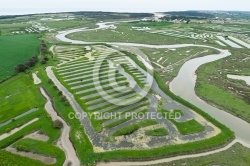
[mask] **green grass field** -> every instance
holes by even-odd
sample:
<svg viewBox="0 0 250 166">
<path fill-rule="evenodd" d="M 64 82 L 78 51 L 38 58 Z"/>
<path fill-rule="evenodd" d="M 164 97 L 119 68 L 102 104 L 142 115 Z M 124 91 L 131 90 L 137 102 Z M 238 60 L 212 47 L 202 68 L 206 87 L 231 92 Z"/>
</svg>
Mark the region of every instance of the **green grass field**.
<svg viewBox="0 0 250 166">
<path fill-rule="evenodd" d="M 30 166 L 34 165 L 39 166 L 44 166 L 46 165 L 41 162 L 36 160 L 33 160 L 25 157 L 23 157 L 19 155 L 13 154 L 9 152 L 3 151 L 5 150 L 0 150 L 0 156 L 1 166 L 7 166 L 9 165 L 18 166 L 16 165 L 21 166 L 25 166 L 30 165 Z"/>
<path fill-rule="evenodd" d="M 196 44 L 205 44 L 205 43 L 199 40 L 192 40 L 188 38 L 179 38 L 161 35 L 159 34 L 152 34 L 147 32 L 134 30 L 132 28 L 133 24 L 129 23 L 123 23 L 116 25 L 117 29 L 113 30 L 107 29 L 109 30 L 100 30 L 84 32 L 78 32 L 70 34 L 67 37 L 71 39 L 81 40 L 85 41 L 94 42 L 129 42 L 134 43 L 153 44 Z M 168 26 L 167 24 L 166 29 Z"/>
<path fill-rule="evenodd" d="M 25 116 L 3 127 L 0 127 L 0 135 L 6 132 L 24 124 L 36 117 L 40 117 L 38 121 L 26 127 L 19 132 L 3 140 L 0 140 L 0 164 L 24 166 L 31 165 L 44 166 L 45 164 L 39 161 L 31 159 L 10 153 L 2 149 L 12 144 L 20 149 L 31 152 L 34 152 L 38 154 L 56 158 L 57 162 L 52 166 L 58 166 L 63 165 L 65 158 L 63 151 L 54 145 L 60 135 L 60 130 L 54 128 L 50 116 L 46 114 L 44 108 L 45 100 L 39 91 L 37 86 L 33 84 L 33 80 L 30 74 L 21 73 L 0 84 L 1 95 L 0 99 L 5 99 L 6 94 L 13 94 L 15 102 L 20 103 L 19 105 L 14 105 L 10 102 L 3 107 L 4 109 L 0 114 L 6 116 L 2 117 L 5 121 L 11 119 L 15 115 L 8 113 L 11 111 L 16 114 L 20 114 L 20 110 L 15 107 L 39 107 L 38 111 Z M 92 163 L 93 166 L 93 148 L 86 135 L 80 122 L 76 119 L 69 119 L 68 114 L 75 111 L 69 106 L 65 106 L 64 102 L 60 100 L 60 97 L 57 90 L 55 90 L 52 83 L 48 83 L 48 78 L 43 65 L 39 64 L 33 70 L 38 72 L 38 77 L 42 80 L 42 84 L 45 88 L 47 92 L 51 97 L 55 108 L 59 115 L 67 121 L 71 127 L 70 138 L 75 147 L 81 163 Z M 39 130 L 50 138 L 48 141 L 44 142 L 28 139 L 20 139 L 35 130 Z M 49 61 L 46 65 L 55 65 L 53 61 Z M 20 93 L 13 93 L 16 89 L 20 89 Z M 11 95 L 10 97 L 6 99 L 11 99 Z M 2 107 L 1 102 L 0 107 L 1 109 Z"/>
<path fill-rule="evenodd" d="M 43 23 L 47 26 L 51 28 L 55 28 L 60 30 L 62 29 L 66 29 L 76 27 L 82 27 L 95 28 L 96 26 L 94 22 L 93 21 L 83 20 L 64 20 L 60 21 L 40 21 Z"/>
<path fill-rule="evenodd" d="M 0 80 L 4 79 L 9 76 L 11 76 L 15 73 L 15 69 L 14 71 L 15 66 L 21 63 L 23 63 L 27 60 L 34 55 L 40 54 L 39 53 L 39 45 L 40 41 L 38 39 L 39 35 L 29 34 L 31 35 L 16 35 L 0 36 L 0 46 L 1 44 L 0 51 Z"/>
<path fill-rule="evenodd" d="M 165 118 L 170 120 L 177 128 L 182 135 L 186 135 L 196 133 L 201 132 L 205 130 L 205 127 L 199 123 L 195 120 L 194 119 L 183 122 L 178 122 L 170 118 L 171 117 L 173 117 L 177 114 L 175 113 L 180 113 L 178 114 L 183 115 L 183 111 L 181 110 L 175 110 L 171 112 L 169 112 L 165 110 L 164 111 L 163 109 L 159 111 L 165 116 Z"/>
<path fill-rule="evenodd" d="M 1 90 L 0 99 L 1 100 L 0 107 L 0 123 L 10 120 L 14 117 L 28 111 L 32 108 L 38 108 L 38 111 L 31 113 L 9 123 L 4 126 L 0 127 L 0 134 L 3 134 L 12 130 L 19 126 L 23 125 L 35 118 L 40 118 L 37 121 L 29 125 L 17 132 L 0 141 L 0 150 L 13 144 L 17 141 L 16 147 L 19 145 L 18 149 L 30 152 L 34 152 L 42 155 L 55 157 L 57 161 L 54 165 L 57 166 L 62 165 L 65 159 L 65 156 L 62 150 L 55 146 L 54 144 L 60 135 L 60 130 L 53 127 L 53 124 L 50 118 L 47 114 L 44 109 L 45 101 L 39 90 L 37 86 L 33 84 L 33 80 L 30 74 L 21 73 L 11 78 L 0 84 L 0 92 Z M 45 165 L 44 163 L 29 159 L 25 157 L 18 156 L 8 152 L 2 150 L 0 151 L 1 155 L 0 160 L 4 165 Z M 26 140 L 22 140 L 23 137 L 35 131 L 38 131 L 48 136 L 49 140 L 45 142 L 38 141 L 30 139 Z M 13 160 L 14 157 L 18 160 Z"/>
<path fill-rule="evenodd" d="M 0 26 L 0 30 L 3 36 L 4 35 L 9 34 L 13 31 L 24 31 L 24 29 L 31 26 L 30 24 L 16 23 L 11 23 L 13 24 L 9 23 L 1 23 Z"/>
<path fill-rule="evenodd" d="M 175 77 L 176 77 L 180 69 L 185 62 L 191 59 L 208 55 L 220 53 L 216 50 L 211 48 L 195 47 L 183 47 L 185 48 L 169 49 L 161 49 L 143 48 L 139 49 L 142 51 L 146 54 L 151 62 L 152 66 L 154 67 L 156 72 L 161 75 L 162 78 L 165 82 L 170 81 Z"/>
<path fill-rule="evenodd" d="M 180 123 L 176 122 L 173 121 L 173 122 L 176 126 L 180 132 L 180 133 L 184 135 L 196 133 L 201 132 L 205 130 L 205 127 L 198 123 L 196 120 L 192 119 L 193 120 L 188 120 L 190 121 Z"/>
<path fill-rule="evenodd" d="M 64 102 L 60 99 L 60 95 L 58 94 L 58 90 L 55 90 L 53 86 L 54 84 L 52 83 L 48 83 L 48 77 L 45 71 L 44 70 L 43 65 L 36 69 L 39 71 L 39 77 L 42 79 L 44 87 L 53 100 L 53 103 L 55 108 L 60 116 L 65 119 L 66 123 L 67 121 L 71 128 L 70 134 L 70 138 L 72 142 L 73 143 L 78 155 L 81 162 L 82 163 L 90 163 L 90 165 L 93 165 L 94 159 L 93 153 L 93 149 L 92 145 L 84 131 L 83 127 L 82 125 L 78 119 L 70 119 L 68 115 L 71 113 L 75 113 L 75 112 L 71 106 L 65 106 Z M 56 61 L 50 61 L 48 65 L 54 65 L 58 61 L 54 60 Z"/>
<path fill-rule="evenodd" d="M 145 120 L 141 121 L 137 123 L 130 125 L 119 130 L 113 133 L 113 136 L 127 135 L 131 134 L 142 127 L 146 127 L 148 126 L 157 124 L 157 122 L 156 121 L 148 120 Z"/>
<path fill-rule="evenodd" d="M 160 128 L 152 130 L 148 130 L 144 133 L 146 133 L 146 135 L 155 136 L 164 136 L 168 134 L 168 133 L 167 129 L 163 128 Z"/>
<path fill-rule="evenodd" d="M 168 28 L 172 26 L 170 25 L 175 26 L 175 24 L 171 22 L 143 22 L 137 21 L 139 22 L 132 22 L 127 24 L 130 24 L 131 26 L 138 27 L 142 27 L 157 28 Z"/>
<path fill-rule="evenodd" d="M 165 163 L 154 165 L 155 166 L 172 166 L 176 165 L 195 166 L 216 166 L 214 165 L 221 166 L 234 166 L 238 165 L 243 166 L 249 166 L 250 160 L 250 149 L 247 148 L 238 143 L 237 143 L 227 150 L 225 151 L 210 155 L 202 157 L 186 159 L 175 161 L 169 163 Z"/>
<path fill-rule="evenodd" d="M 64 162 L 64 155 L 63 151 L 59 148 L 54 146 L 55 145 L 48 144 L 47 142 L 31 139 L 25 138 L 21 140 L 20 140 L 13 145 L 13 147 L 19 150 L 24 151 L 32 152 L 38 154 L 46 156 L 51 156 L 55 158 L 59 159 L 59 161 L 57 160 L 58 165 L 62 165 Z"/>
<path fill-rule="evenodd" d="M 250 123 L 250 89 L 244 81 L 234 80 L 227 78 L 226 74 L 246 75 L 246 76 L 250 75 L 249 64 L 249 59 L 248 61 L 250 51 L 247 49 L 242 49 L 240 50 L 232 50 L 232 55 L 224 59 L 201 66 L 198 70 L 198 74 L 196 87 L 196 91 L 199 96 L 203 99 L 213 104 L 222 109 L 242 118 Z"/>
<path fill-rule="evenodd" d="M 31 77 L 27 74 L 21 74 L 6 81 L 0 84 L 0 92 L 1 90 L 0 97 L 0 123 L 10 119 L 25 112 L 31 110 L 29 109 L 43 107 L 44 101 L 45 101 L 41 95 L 40 96 L 40 92 L 38 89 L 33 83 L 33 81 Z"/>
</svg>

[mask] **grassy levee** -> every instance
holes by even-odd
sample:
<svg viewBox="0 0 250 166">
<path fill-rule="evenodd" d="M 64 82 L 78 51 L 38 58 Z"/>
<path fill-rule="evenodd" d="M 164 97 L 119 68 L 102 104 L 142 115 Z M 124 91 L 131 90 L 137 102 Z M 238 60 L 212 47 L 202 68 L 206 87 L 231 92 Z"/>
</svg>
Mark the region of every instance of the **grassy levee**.
<svg viewBox="0 0 250 166">
<path fill-rule="evenodd" d="M 186 122 L 180 122 L 182 123 L 178 122 L 174 121 L 174 120 L 172 121 L 174 124 L 178 129 L 182 135 L 186 135 L 196 133 L 201 132 L 205 130 L 205 127 L 198 123 L 196 120 L 192 119 L 193 120 L 190 120 Z"/>
<path fill-rule="evenodd" d="M 5 148 L 12 144 L 18 140 L 22 138 L 26 135 L 30 134 L 33 131 L 35 131 L 41 128 L 41 119 L 37 121 L 28 126 L 27 126 L 20 131 L 16 132 L 15 134 L 11 135 L 8 137 L 0 141 L 0 149 Z"/>
<path fill-rule="evenodd" d="M 1 107 L 0 112 L 0 123 L 4 122 L 32 109 L 36 107 L 39 108 L 43 108 L 44 106 L 44 101 L 45 101 L 40 94 L 40 93 L 37 87 L 33 85 L 33 82 L 31 76 L 22 73 L 0 84 L 0 92 L 1 90 L 0 97 L 1 101 L 0 106 Z"/>
<path fill-rule="evenodd" d="M 53 145 L 56 141 L 58 138 L 60 134 L 60 130 L 58 129 L 53 128 L 53 125 L 50 118 L 46 115 L 42 114 L 43 115 L 37 116 L 39 120 L 27 126 L 21 130 L 10 136 L 0 141 L 0 149 L 6 148 L 14 143 L 14 144 L 19 141 L 23 141 L 23 137 L 35 131 L 38 131 L 45 134 L 50 138 L 47 142 L 43 142 L 43 146 L 36 145 L 32 145 L 32 141 L 36 141 L 34 140 L 28 141 L 26 146 L 28 147 L 24 149 L 19 148 L 18 150 L 24 151 L 37 153 L 40 154 L 47 156 L 51 156 L 55 157 L 57 161 L 53 166 L 61 166 L 65 159 L 65 156 L 62 150 Z M 50 150 L 55 150 L 58 155 L 54 155 L 48 151 L 47 147 L 50 147 Z M 12 123 L 11 126 L 13 126 L 13 129 L 19 126 L 19 123 L 18 125 L 14 127 Z M 43 150 L 43 153 L 39 153 L 41 152 L 36 148 Z M 27 122 L 27 117 L 23 119 Z M 7 160 L 3 160 L 4 163 Z"/>
<path fill-rule="evenodd" d="M 179 102 L 200 114 L 202 116 L 209 121 L 221 129 L 222 132 L 216 136 L 206 140 L 197 141 L 184 144 L 174 145 L 167 146 L 159 148 L 147 150 L 121 150 L 109 152 L 101 153 L 96 153 L 95 156 L 96 161 L 135 161 L 156 159 L 166 157 L 196 153 L 207 151 L 221 147 L 225 146 L 228 143 L 234 138 L 234 133 L 228 128 L 222 124 L 200 109 L 190 103 L 175 95 L 167 88 L 165 84 L 157 73 L 154 73 L 154 77 L 158 84 L 161 89 L 168 95 L 173 99 Z M 143 70 L 148 70 L 134 55 L 128 52 L 123 51 L 126 55 L 136 62 Z"/>
<path fill-rule="evenodd" d="M 165 128 L 157 128 L 159 129 L 150 130 L 146 130 L 145 133 L 146 135 L 153 136 L 163 136 L 168 135 L 168 130 Z"/>
<path fill-rule="evenodd" d="M 3 117 L 4 121 L 10 120 L 12 119 L 12 122 L 4 126 L 0 127 L 0 134 L 3 134 L 23 125 L 29 121 L 35 118 L 39 118 L 39 121 L 33 123 L 35 124 L 38 123 L 41 125 L 35 130 L 39 130 L 49 136 L 51 141 L 52 142 L 58 138 L 59 131 L 52 128 L 52 123 L 45 112 L 44 107 L 45 101 L 41 95 L 36 85 L 34 85 L 30 74 L 21 73 L 16 76 L 6 81 L 0 85 L 1 94 L 0 96 L 3 100 L 0 105 L 1 107 L 1 114 L 5 114 L 4 119 Z M 38 110 L 19 118 L 15 120 L 13 118 L 32 109 L 33 108 L 37 108 Z M 15 138 L 20 138 L 25 135 L 22 130 L 16 134 L 12 135 L 14 139 Z M 1 143 L 1 147 L 9 145 L 4 139 Z M 7 98 L 4 97 L 7 95 L 11 96 Z M 26 127 L 33 126 L 33 124 Z M 42 121 L 44 123 L 42 126 Z M 32 132 L 33 130 L 29 131 Z"/>
<path fill-rule="evenodd" d="M 230 166 L 234 166 L 238 165 L 245 166 L 249 166 L 250 160 L 250 149 L 244 146 L 239 143 L 237 143 L 233 145 L 233 146 L 226 150 L 218 153 L 201 157 L 197 158 L 182 159 L 177 161 L 171 161 L 173 162 L 159 164 L 153 165 L 151 166 L 155 166 L 178 165 L 184 165 L 184 162 L 186 166 L 206 166 L 211 165 Z"/>
<path fill-rule="evenodd" d="M 11 78 L 0 84 L 0 88 L 1 92 L 0 96 L 2 100 L 0 105 L 1 109 L 1 117 L 4 122 L 12 119 L 11 123 L 5 125 L 0 128 L 0 135 L 7 133 L 18 127 L 20 127 L 24 125 L 28 122 L 36 118 L 40 118 L 38 120 L 21 129 L 21 130 L 15 133 L 0 141 L 0 149 L 6 148 L 14 143 L 19 140 L 23 139 L 23 137 L 35 131 L 43 133 L 49 137 L 49 140 L 45 143 L 51 147 L 51 149 L 58 149 L 54 144 L 59 137 L 60 133 L 59 129 L 54 128 L 51 119 L 44 109 L 45 101 L 40 92 L 38 86 L 34 85 L 31 74 L 28 70 L 26 73 L 21 73 Z M 43 163 L 33 160 L 29 159 L 25 157 L 19 156 L 20 161 L 27 160 L 26 165 L 40 165 Z M 9 161 L 10 157 L 17 156 L 11 153 L 2 151 L 2 153 L 5 153 L 5 156 L 10 155 L 4 159 L 0 161 L 3 163 L 11 163 L 14 161 Z M 33 108 L 37 108 L 38 110 L 14 120 L 13 118 L 26 112 Z M 56 161 L 64 161 L 65 157 L 63 151 L 59 149 L 61 156 L 56 156 Z M 62 165 L 62 162 L 57 162 L 52 165 L 58 166 Z M 46 153 L 46 147 L 44 150 L 46 156 L 49 156 Z M 16 160 L 13 165 L 17 164 L 18 161 Z M 29 151 L 32 151 L 32 145 L 31 148 Z M 33 68 L 34 70 L 37 68 Z M 38 67 L 38 65 L 35 66 Z"/>
<path fill-rule="evenodd" d="M 156 121 L 148 120 L 144 120 L 137 123 L 133 124 L 132 124 L 117 131 L 112 134 L 114 136 L 129 135 L 136 131 L 137 130 L 143 127 L 146 127 L 152 125 L 158 124 L 158 122 Z"/>
<path fill-rule="evenodd" d="M 39 161 L 35 160 L 25 157 L 23 157 L 19 155 L 13 154 L 9 152 L 2 150 L 0 150 L 0 156 L 1 166 L 28 166 L 26 165 L 33 166 L 47 166 L 47 165 Z M 18 161 L 18 165 L 17 163 Z"/>
<path fill-rule="evenodd" d="M 107 129 L 109 129 L 114 127 L 127 121 L 131 119 L 132 119 L 132 117 L 136 115 L 141 114 L 143 113 L 144 115 L 147 111 L 147 109 L 145 109 L 143 110 L 138 112 L 133 114 L 134 115 L 127 116 L 126 118 L 120 119 L 104 127 Z M 137 130 L 141 127 L 144 127 L 139 125 L 136 127 L 139 127 Z M 122 113 L 125 114 L 125 113 L 126 112 Z M 122 131 L 120 130 L 119 130 L 120 132 Z M 116 136 L 116 134 L 113 135 Z M 128 110 L 127 112 L 129 112 Z"/>
<path fill-rule="evenodd" d="M 17 127 L 19 127 L 23 125 L 29 121 L 31 121 L 33 119 L 37 118 L 41 116 L 43 111 L 39 110 L 39 111 L 32 113 L 16 120 L 12 120 L 12 122 L 4 126 L 0 127 L 0 135 L 10 131 Z"/>
<path fill-rule="evenodd" d="M 87 102 L 91 101 L 92 100 L 98 99 L 101 97 L 97 95 L 97 96 L 86 98 L 88 99 L 82 99 L 82 101 Z M 106 92 L 105 96 L 103 93 L 102 97 L 107 97 L 109 95 L 113 96 L 116 95 L 116 92 L 114 91 L 110 92 Z M 125 92 L 128 93 L 132 93 L 130 92 Z M 121 95 L 123 95 L 122 93 Z M 128 89 L 128 88 L 127 87 L 127 89 Z M 125 93 L 124 92 L 124 94 L 125 94 Z M 118 96 L 119 98 L 119 95 Z"/>
<path fill-rule="evenodd" d="M 101 132 L 102 130 L 102 123 L 106 120 L 99 120 L 92 117 L 91 119 L 93 127 L 97 127 L 95 128 L 94 128 L 96 132 Z M 110 105 L 106 105 L 102 107 L 100 107 L 90 111 L 88 110 L 86 110 L 90 112 L 90 113 L 94 111 L 97 111 L 104 108 L 111 107 L 115 104 L 108 104 Z M 120 108 L 121 108 L 123 107 L 119 107 L 114 109 L 111 108 L 107 111 L 104 113 L 109 113 L 114 111 Z M 144 98 L 142 99 L 141 100 L 141 101 L 146 99 Z M 88 109 L 87 106 L 86 108 Z"/>
<path fill-rule="evenodd" d="M 165 118 L 171 121 L 177 128 L 182 135 L 186 135 L 196 133 L 201 132 L 205 130 L 205 126 L 202 125 L 195 120 L 193 119 L 183 122 L 178 122 L 175 120 L 169 117 L 175 117 L 176 113 L 181 113 L 179 114 L 183 115 L 183 111 L 179 110 L 175 110 L 172 112 L 167 112 L 163 109 L 160 109 L 159 112 L 161 112 L 164 117 L 165 115 Z"/>
<path fill-rule="evenodd" d="M 83 90 L 94 88 L 97 86 L 93 83 L 92 85 L 87 85 L 89 86 L 81 87 L 73 90 L 71 91 L 77 92 Z M 118 82 L 117 81 L 117 86 L 118 84 L 119 83 L 120 86 L 126 85 L 128 83 L 126 82 L 122 82 L 126 80 L 125 78 L 119 78 L 119 80 L 117 80 L 121 82 Z M 101 87 L 102 86 L 110 84 L 110 81 L 108 80 L 105 82 L 100 82 Z M 102 89 L 107 90 L 108 90 L 112 88 L 112 86 L 107 86 L 109 87 L 105 87 Z M 87 94 L 90 92 L 85 92 L 87 93 L 83 93 L 83 94 Z M 93 90 L 94 91 L 89 91 L 91 92 L 95 91 Z"/>
<path fill-rule="evenodd" d="M 127 121 L 132 119 L 132 117 L 130 117 L 126 118 L 120 119 L 104 127 L 107 129 L 110 129 L 114 127 Z"/>
<path fill-rule="evenodd" d="M 129 135 L 133 133 L 141 128 L 157 124 L 159 123 L 157 121 L 149 120 L 145 119 L 147 120 L 143 120 L 130 125 L 122 128 L 116 131 L 107 137 L 106 141 L 109 142 L 113 142 L 117 140 L 115 138 L 116 136 Z M 125 119 L 126 121 L 132 119 L 132 117 L 127 117 L 129 118 Z M 147 110 L 143 110 L 143 111 L 140 112 L 143 113 L 147 112 Z M 121 120 L 124 120 L 122 119 L 118 121 L 121 122 Z"/>
<path fill-rule="evenodd" d="M 65 103 L 61 100 L 57 90 L 55 90 L 52 83 L 48 83 L 48 78 L 46 72 L 44 71 L 44 67 L 39 69 L 40 73 L 40 77 L 43 81 L 43 83 L 44 87 L 51 98 L 55 109 L 62 118 L 68 123 L 71 128 L 70 135 L 70 139 L 72 142 L 78 156 L 82 164 L 85 165 L 89 164 L 90 165 L 94 165 L 93 150 L 93 149 L 92 145 L 84 131 L 84 129 L 82 125 L 79 120 L 74 118 L 72 119 L 68 116 L 71 114 L 75 114 L 75 112 L 71 106 L 65 106 Z"/>
<path fill-rule="evenodd" d="M 102 121 L 101 119 L 102 123 L 106 121 L 111 120 L 111 119 L 116 118 L 122 115 L 123 115 L 128 112 L 132 112 L 134 110 L 148 106 L 150 104 L 147 102 L 142 104 L 141 104 L 132 108 L 116 114 L 109 118 L 107 118 L 103 120 Z M 114 123 L 112 123 L 107 126 L 106 127 L 106 128 L 112 124 Z M 119 109 L 114 109 L 113 111 L 120 109 L 118 108 Z M 107 113 L 109 112 L 111 111 L 107 111 Z M 122 108 L 124 107 L 119 107 Z"/>
<path fill-rule="evenodd" d="M 129 71 L 127 66 L 123 64 L 121 64 L 121 66 L 124 70 L 125 72 L 132 76 L 137 84 L 143 89 L 145 86 L 145 84 L 144 84 L 130 71 Z"/>
<path fill-rule="evenodd" d="M 32 142 L 36 140 L 29 141 L 27 142 L 27 146 L 28 148 L 23 149 L 19 148 L 18 150 L 24 151 L 37 153 L 40 154 L 47 156 L 51 156 L 55 157 L 57 161 L 53 166 L 61 166 L 65 159 L 65 156 L 62 150 L 53 145 L 56 140 L 58 139 L 60 132 L 59 130 L 53 128 L 52 123 L 50 120 L 50 118 L 46 116 L 41 116 L 43 117 L 39 117 L 39 120 L 33 123 L 14 134 L 10 136 L 5 139 L 0 141 L 0 149 L 1 149 L 5 148 L 18 141 L 22 141 L 22 138 L 27 135 L 33 132 L 38 130 L 48 135 L 50 138 L 47 142 L 43 142 L 43 146 L 39 146 L 38 144 L 33 145 Z M 57 155 L 55 155 L 49 152 L 51 151 L 55 151 Z M 41 154 L 39 150 L 36 149 L 40 149 L 44 152 L 42 153 Z M 1 161 L 2 162 L 6 162 L 6 159 Z M 48 150 L 47 147 L 51 147 Z"/>
<path fill-rule="evenodd" d="M 94 98 L 91 99 L 92 101 L 91 105 L 90 103 L 86 104 L 90 106 L 95 104 L 98 103 L 111 99 L 113 99 L 115 97 L 116 98 L 121 97 L 125 95 L 127 95 L 134 94 L 132 92 L 120 93 L 121 94 L 114 92 L 114 94 L 109 96 L 107 94 L 106 96 L 106 100 L 99 96 L 98 97 L 93 99 Z M 89 102 L 91 102 L 90 100 Z M 95 100 L 96 99 L 98 100 Z"/>
<path fill-rule="evenodd" d="M 56 147 L 55 146 L 42 141 L 26 138 L 21 140 L 20 140 L 15 143 L 14 143 L 13 147 L 20 151 L 31 152 L 41 155 L 52 157 L 56 158 L 57 160 L 56 164 L 52 164 L 54 165 L 58 165 L 59 166 L 63 165 L 64 161 L 65 161 L 65 157 L 64 153 L 60 148 Z"/>
<path fill-rule="evenodd" d="M 98 109 L 89 110 L 87 106 L 86 107 L 85 102 L 89 101 L 90 100 L 85 100 L 78 98 L 80 97 L 75 97 L 76 100 L 83 109 L 85 112 L 92 113 L 97 110 L 108 107 L 108 106 L 112 106 L 113 104 L 106 105 L 102 107 L 96 108 Z M 102 121 L 95 119 L 94 116 L 90 116 L 92 117 L 90 118 L 92 126 L 96 132 L 101 132 L 102 130 Z M 71 87 L 70 85 L 67 85 L 61 75 L 56 71 L 57 72 L 54 72 L 57 77 L 62 84 L 68 89 L 72 88 Z M 91 90 L 93 91 L 86 92 L 81 94 L 80 96 L 84 96 L 93 94 L 99 92 L 96 90 Z M 103 90 L 108 90 L 113 89 L 112 85 L 107 87 L 104 87 Z M 84 87 L 84 89 L 93 88 L 95 87 L 95 85 L 91 85 L 87 87 Z M 119 83 L 119 86 L 127 85 L 127 83 L 125 82 L 123 83 Z M 79 89 L 76 90 L 72 90 L 72 92 L 76 92 L 80 90 Z M 117 85 L 114 86 L 118 86 L 118 83 Z M 107 77 L 108 79 L 108 76 Z"/>
</svg>

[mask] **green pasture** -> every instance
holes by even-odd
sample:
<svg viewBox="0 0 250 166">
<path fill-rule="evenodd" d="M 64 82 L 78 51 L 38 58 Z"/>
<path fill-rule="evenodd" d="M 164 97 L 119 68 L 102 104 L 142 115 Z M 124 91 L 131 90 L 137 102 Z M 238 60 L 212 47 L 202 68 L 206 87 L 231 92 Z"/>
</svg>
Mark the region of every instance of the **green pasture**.
<svg viewBox="0 0 250 166">
<path fill-rule="evenodd" d="M 19 64 L 23 63 L 29 59 L 31 57 L 39 54 L 39 47 L 40 41 L 38 40 L 39 36 L 40 35 L 32 34 L 28 34 L 26 35 L 11 35 L 3 36 L 5 35 L 0 36 L 0 80 L 4 79 L 13 75 L 15 72 L 14 68 Z"/>
</svg>

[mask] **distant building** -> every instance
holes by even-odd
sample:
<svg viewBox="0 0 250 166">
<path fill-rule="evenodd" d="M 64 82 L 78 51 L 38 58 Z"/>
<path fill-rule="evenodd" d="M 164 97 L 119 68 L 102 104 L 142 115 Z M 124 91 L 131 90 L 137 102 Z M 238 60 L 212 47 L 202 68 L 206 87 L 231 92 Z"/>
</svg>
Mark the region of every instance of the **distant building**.
<svg viewBox="0 0 250 166">
<path fill-rule="evenodd" d="M 152 19 L 150 18 L 144 18 L 139 21 L 142 21 L 147 22 L 148 21 L 152 21 Z"/>
</svg>

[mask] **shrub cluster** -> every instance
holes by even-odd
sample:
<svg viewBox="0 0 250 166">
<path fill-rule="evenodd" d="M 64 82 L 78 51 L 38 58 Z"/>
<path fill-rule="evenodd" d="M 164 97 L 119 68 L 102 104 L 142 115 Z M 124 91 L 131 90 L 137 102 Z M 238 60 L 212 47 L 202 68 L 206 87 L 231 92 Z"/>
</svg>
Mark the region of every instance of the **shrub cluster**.
<svg viewBox="0 0 250 166">
<path fill-rule="evenodd" d="M 59 120 L 55 120 L 54 122 L 53 120 L 53 127 L 56 128 L 61 129 L 63 127 L 63 123 Z"/>
<path fill-rule="evenodd" d="M 46 64 L 49 59 L 47 55 L 46 54 L 48 53 L 47 48 L 47 46 L 44 42 L 43 40 L 41 44 L 40 43 L 40 47 L 39 50 L 40 48 L 40 53 L 43 57 L 42 61 L 41 59 L 41 64 Z"/>
<path fill-rule="evenodd" d="M 32 57 L 27 61 L 23 63 L 18 65 L 15 67 L 15 71 L 18 73 L 22 72 L 29 68 L 34 66 L 38 61 L 38 57 L 39 56 L 35 55 Z"/>
</svg>

